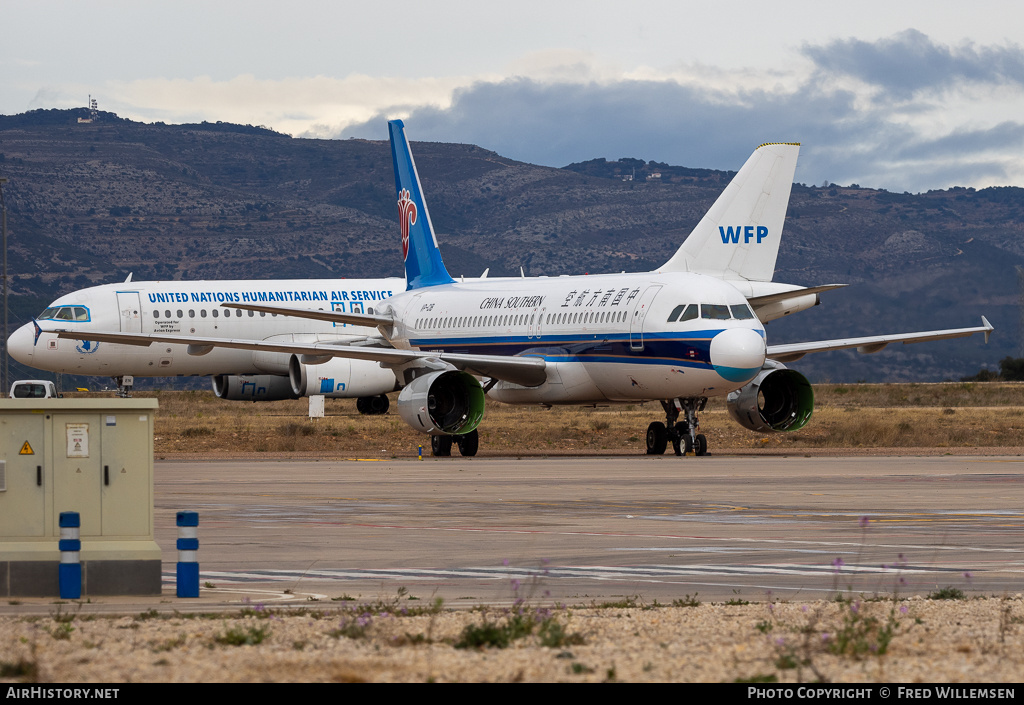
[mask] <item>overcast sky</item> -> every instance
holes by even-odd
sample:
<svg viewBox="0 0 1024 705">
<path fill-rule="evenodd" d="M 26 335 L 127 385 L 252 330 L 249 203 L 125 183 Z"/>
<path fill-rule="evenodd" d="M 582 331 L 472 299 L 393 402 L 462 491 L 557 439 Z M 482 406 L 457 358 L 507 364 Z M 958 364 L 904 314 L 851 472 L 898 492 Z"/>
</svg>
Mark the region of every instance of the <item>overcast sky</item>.
<svg viewBox="0 0 1024 705">
<path fill-rule="evenodd" d="M 737 169 L 757 144 L 772 141 L 803 142 L 797 180 L 811 185 L 826 181 L 915 192 L 952 186 L 1024 185 L 1024 2 L 976 0 L 966 3 L 910 1 L 693 3 L 675 0 L 465 2 L 461 0 L 392 0 L 388 3 L 234 0 L 114 2 L 0 0 L 0 113 L 85 106 L 91 93 L 101 108 L 135 120 L 172 122 L 223 121 L 262 125 L 299 137 L 387 139 L 386 118 L 403 117 L 411 139 L 474 143 L 514 159 L 553 166 L 600 157 L 633 157 L 695 167 Z"/>
</svg>

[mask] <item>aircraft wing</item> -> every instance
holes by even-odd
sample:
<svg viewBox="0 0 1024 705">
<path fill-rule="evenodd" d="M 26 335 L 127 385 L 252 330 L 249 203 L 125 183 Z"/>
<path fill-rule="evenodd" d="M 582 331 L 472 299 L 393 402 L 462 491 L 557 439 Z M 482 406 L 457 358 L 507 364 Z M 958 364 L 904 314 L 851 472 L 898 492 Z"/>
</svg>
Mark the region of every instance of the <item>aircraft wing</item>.
<svg viewBox="0 0 1024 705">
<path fill-rule="evenodd" d="M 828 351 L 849 348 L 857 348 L 860 353 L 872 353 L 880 351 L 890 343 L 901 342 L 905 344 L 970 336 L 975 333 L 984 333 L 987 344 L 991 331 L 995 329 L 983 315 L 982 326 L 977 327 L 864 337 L 767 346 L 767 357 L 780 362 L 791 362 L 799 359 L 809 353 Z"/>
<path fill-rule="evenodd" d="M 339 311 L 328 311 L 268 305 L 225 303 L 221 307 L 254 311 L 300 318 L 326 321 L 373 328 L 379 326 L 391 326 L 395 323 L 392 317 L 376 314 L 369 314 L 351 313 Z"/>
<path fill-rule="evenodd" d="M 188 345 L 188 354 L 203 355 L 217 347 L 301 355 L 306 364 L 318 364 L 335 357 L 376 361 L 384 367 L 399 367 L 419 362 L 427 366 L 450 367 L 481 376 L 490 377 L 526 386 L 537 386 L 546 380 L 546 363 L 541 357 L 478 355 L 383 348 L 324 343 L 302 343 L 141 333 L 99 332 L 87 332 L 87 339 L 93 341 L 142 346 L 158 343 Z M 82 339 L 84 331 L 58 329 L 49 331 L 61 338 Z"/>
</svg>

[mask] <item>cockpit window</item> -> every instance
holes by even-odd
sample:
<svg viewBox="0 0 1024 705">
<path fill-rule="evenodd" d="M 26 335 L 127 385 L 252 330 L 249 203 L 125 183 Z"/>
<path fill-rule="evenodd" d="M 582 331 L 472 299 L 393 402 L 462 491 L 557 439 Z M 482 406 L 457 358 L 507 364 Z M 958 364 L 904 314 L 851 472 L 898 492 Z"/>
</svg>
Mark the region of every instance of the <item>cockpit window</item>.
<svg viewBox="0 0 1024 705">
<path fill-rule="evenodd" d="M 50 307 L 44 310 L 37 318 L 37 320 L 83 321 L 90 321 L 90 316 L 88 308 L 80 306 L 61 306 L 57 307 Z"/>
<path fill-rule="evenodd" d="M 708 304 L 701 304 L 701 318 L 713 320 L 729 320 L 731 317 L 729 307 L 726 305 Z"/>
<path fill-rule="evenodd" d="M 673 309 L 668 318 L 668 322 L 683 322 L 698 318 L 698 309 L 696 304 L 680 304 Z"/>
<path fill-rule="evenodd" d="M 733 318 L 741 320 L 753 319 L 755 316 L 747 304 L 738 304 L 730 307 L 732 312 Z"/>
</svg>

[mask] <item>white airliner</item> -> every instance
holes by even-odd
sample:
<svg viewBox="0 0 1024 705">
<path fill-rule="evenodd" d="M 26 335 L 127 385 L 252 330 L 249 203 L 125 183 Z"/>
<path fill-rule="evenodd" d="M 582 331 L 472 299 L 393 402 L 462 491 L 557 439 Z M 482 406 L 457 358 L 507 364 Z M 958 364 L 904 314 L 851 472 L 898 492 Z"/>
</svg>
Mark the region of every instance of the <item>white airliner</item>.
<svg viewBox="0 0 1024 705">
<path fill-rule="evenodd" d="M 862 352 L 876 352 L 892 342 L 914 343 L 991 332 L 992 326 L 983 318 L 980 327 L 768 346 L 763 322 L 815 304 L 819 293 L 836 285 L 808 288 L 771 282 L 799 148 L 796 144 L 766 144 L 758 148 L 672 258 L 656 272 L 457 282 L 448 274 L 440 254 L 402 121 L 389 122 L 407 288 L 365 313 L 318 311 L 248 301 L 224 303 L 224 308 L 375 327 L 391 347 L 365 347 L 327 342 L 312 343 L 155 333 L 90 333 L 92 341 L 128 344 L 187 344 L 190 354 L 206 354 L 219 347 L 296 356 L 307 364 L 337 358 L 371 361 L 393 372 L 402 388 L 398 398 L 398 412 L 407 424 L 431 436 L 434 455 L 449 455 L 454 439 L 463 455 L 475 455 L 486 396 L 508 403 L 555 405 L 659 400 L 665 409 L 665 422 L 655 421 L 647 428 L 647 453 L 662 454 L 671 441 L 676 452 L 707 453 L 706 437 L 698 432 L 697 416 L 711 396 L 726 396 L 731 416 L 744 427 L 763 432 L 796 430 L 806 424 L 813 410 L 813 393 L 805 377 L 781 364 L 812 352 L 855 347 Z M 52 327 L 60 338 L 78 338 L 67 326 Z"/>
<path fill-rule="evenodd" d="M 331 357 L 321 364 L 311 364 L 289 354 L 221 348 L 198 348 L 175 342 L 152 347 L 101 342 L 88 336 L 97 331 L 210 336 L 240 336 L 275 342 L 342 343 L 353 345 L 387 345 L 375 328 L 222 308 L 224 302 L 284 302 L 302 308 L 372 314 L 375 306 L 406 286 L 401 278 L 373 279 L 209 281 L 125 282 L 86 288 L 58 298 L 31 323 L 20 327 L 9 339 L 9 352 L 18 361 L 34 368 L 69 374 L 112 376 L 123 394 L 131 389 L 130 377 L 214 375 L 213 389 L 220 398 L 257 401 L 284 399 L 320 394 L 330 397 L 358 398 L 358 408 L 365 413 L 382 413 L 388 409 L 387 393 L 397 390 L 396 375 L 372 362 Z M 75 333 L 75 339 L 61 339 L 41 327 L 58 324 Z"/>
</svg>

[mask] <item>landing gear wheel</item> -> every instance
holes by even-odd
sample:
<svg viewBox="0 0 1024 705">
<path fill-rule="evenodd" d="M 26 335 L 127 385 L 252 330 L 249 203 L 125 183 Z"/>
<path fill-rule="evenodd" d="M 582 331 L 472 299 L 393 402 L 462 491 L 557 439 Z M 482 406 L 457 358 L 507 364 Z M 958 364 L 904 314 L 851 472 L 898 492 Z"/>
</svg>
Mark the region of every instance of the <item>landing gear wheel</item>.
<svg viewBox="0 0 1024 705">
<path fill-rule="evenodd" d="M 697 434 L 695 438 L 693 449 L 696 456 L 704 456 L 707 452 L 707 438 L 702 434 Z"/>
<path fill-rule="evenodd" d="M 667 446 L 668 438 L 667 430 L 664 423 L 658 422 L 652 422 L 647 429 L 646 442 L 646 453 L 649 455 L 659 455 L 664 454 Z"/>
<path fill-rule="evenodd" d="M 442 435 L 431 435 L 431 451 L 433 456 L 438 457 L 446 457 L 451 456 L 452 440 L 453 442 L 452 436 Z"/>
<path fill-rule="evenodd" d="M 676 456 L 681 456 L 689 453 L 692 449 L 692 444 L 690 439 L 688 427 L 685 422 L 680 422 L 675 425 L 672 437 L 672 444 Z"/>
<path fill-rule="evenodd" d="M 357 411 L 363 415 L 380 415 L 384 414 L 389 410 L 390 402 L 386 395 L 379 395 L 371 397 L 361 397 L 357 398 Z"/>
<path fill-rule="evenodd" d="M 459 450 L 460 454 L 465 457 L 471 457 L 476 455 L 479 447 L 479 436 L 478 432 L 475 428 L 472 432 L 455 437 Z"/>
<path fill-rule="evenodd" d="M 386 414 L 389 408 L 390 404 L 389 398 L 385 395 L 380 395 L 368 398 L 369 413 L 372 415 L 381 415 Z"/>
</svg>

